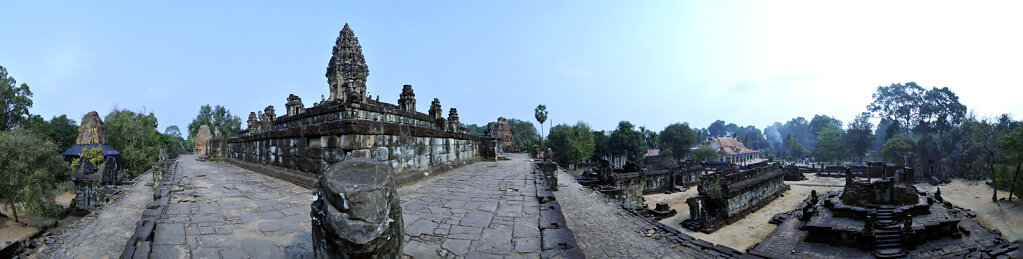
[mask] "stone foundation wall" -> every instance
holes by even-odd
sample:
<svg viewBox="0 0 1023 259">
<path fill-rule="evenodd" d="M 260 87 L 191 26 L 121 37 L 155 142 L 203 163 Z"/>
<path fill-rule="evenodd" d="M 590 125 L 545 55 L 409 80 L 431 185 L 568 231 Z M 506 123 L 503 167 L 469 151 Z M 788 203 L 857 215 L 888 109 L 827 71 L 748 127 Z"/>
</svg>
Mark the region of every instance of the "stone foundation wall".
<svg viewBox="0 0 1023 259">
<path fill-rule="evenodd" d="M 228 158 L 244 162 L 268 165 L 318 176 L 333 164 L 352 158 L 371 158 L 385 163 L 395 171 L 396 178 L 404 178 L 402 174 L 421 171 L 428 173 L 432 170 L 477 159 L 480 142 L 478 137 L 460 133 L 391 122 L 363 120 L 341 120 L 293 127 L 254 134 L 247 134 L 240 137 L 228 140 Z"/>
<path fill-rule="evenodd" d="M 755 210 L 758 205 L 762 203 L 768 203 L 789 187 L 784 184 L 782 175 L 778 175 L 748 189 L 728 198 L 727 207 L 727 217 L 732 218 L 741 216 Z"/>
</svg>

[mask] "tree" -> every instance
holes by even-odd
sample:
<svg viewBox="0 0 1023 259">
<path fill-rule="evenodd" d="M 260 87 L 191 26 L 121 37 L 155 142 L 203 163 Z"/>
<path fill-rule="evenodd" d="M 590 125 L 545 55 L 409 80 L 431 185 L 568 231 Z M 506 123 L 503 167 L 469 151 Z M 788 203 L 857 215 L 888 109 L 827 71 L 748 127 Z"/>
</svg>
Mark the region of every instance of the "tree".
<svg viewBox="0 0 1023 259">
<path fill-rule="evenodd" d="M 33 103 L 31 99 L 32 93 L 27 84 L 23 83 L 18 86 L 15 79 L 9 76 L 6 68 L 0 66 L 0 130 L 9 130 L 30 118 L 28 109 L 32 107 Z"/>
<path fill-rule="evenodd" d="M 603 131 L 593 131 L 592 134 L 594 142 L 594 150 L 592 160 L 597 161 L 604 156 L 612 154 L 609 144 L 610 140 L 609 136 Z"/>
<path fill-rule="evenodd" d="M 859 161 L 862 161 L 864 156 L 872 147 L 874 138 L 873 135 L 873 124 L 869 122 L 870 114 L 865 111 L 855 118 L 849 125 L 844 138 L 844 142 L 849 151 L 850 154 L 858 158 Z"/>
<path fill-rule="evenodd" d="M 108 144 L 120 152 L 120 160 L 118 164 L 123 168 L 136 175 L 149 169 L 159 156 L 159 149 L 163 144 L 161 135 L 156 129 L 158 125 L 157 117 L 152 113 L 145 114 L 124 109 L 125 110 L 114 109 L 103 118 Z"/>
<path fill-rule="evenodd" d="M 882 147 L 880 152 L 884 160 L 905 166 L 905 156 L 911 153 L 915 146 L 915 141 L 907 135 L 901 134 L 889 139 Z"/>
<path fill-rule="evenodd" d="M 1001 150 L 1005 151 L 1005 154 L 1009 161 L 1016 164 L 1015 172 L 1011 178 L 1009 198 L 1011 202 L 1019 176 L 1019 172 L 1023 163 L 1023 127 L 1017 127 L 1015 130 L 1007 134 L 1003 135 L 999 142 Z"/>
<path fill-rule="evenodd" d="M 195 137 L 201 125 L 209 125 L 212 134 L 215 128 L 220 128 L 224 138 L 230 138 L 235 137 L 240 130 L 241 122 L 240 118 L 231 114 L 232 113 L 223 106 L 217 105 L 212 107 L 208 104 L 200 107 L 200 111 L 190 124 L 188 126 L 188 142 L 194 145 Z"/>
<path fill-rule="evenodd" d="M 28 120 L 22 123 L 19 127 L 38 134 L 52 141 L 58 146 L 58 150 L 66 150 L 75 144 L 77 137 L 78 126 L 76 122 L 70 119 L 65 115 L 56 116 L 52 117 L 50 121 L 45 121 L 40 115 L 31 115 Z"/>
<path fill-rule="evenodd" d="M 625 154 L 628 160 L 638 164 L 642 163 L 643 156 L 646 151 L 641 132 L 635 131 L 633 124 L 627 121 L 621 121 L 618 125 L 617 129 L 612 132 L 609 141 L 609 145 L 613 154 Z"/>
<path fill-rule="evenodd" d="M 15 130 L 11 131 L 0 131 L 0 154 L 5 154 L 0 157 L 0 198 L 11 211 L 16 222 L 20 222 L 18 216 L 18 203 L 30 214 L 53 217 L 59 213 L 60 207 L 54 200 L 56 193 L 58 181 L 53 181 L 68 170 L 67 169 L 60 156 L 56 146 L 51 142 L 39 137 L 35 134 L 22 130 Z"/>
<path fill-rule="evenodd" d="M 548 137 L 548 145 L 553 152 L 552 159 L 557 162 L 565 164 L 575 164 L 586 160 L 592 157 L 595 147 L 594 139 L 590 127 L 581 121 L 573 126 L 562 124 L 552 128 Z"/>
<path fill-rule="evenodd" d="M 788 151 L 789 157 L 796 159 L 802 158 L 806 155 L 806 151 L 802 145 L 794 138 L 792 134 L 788 134 L 786 138 L 785 145 Z"/>
<path fill-rule="evenodd" d="M 869 111 L 877 113 L 882 117 L 886 117 L 894 121 L 899 121 L 905 129 L 912 129 L 915 121 L 920 117 L 920 110 L 924 105 L 924 100 L 925 90 L 914 82 L 909 82 L 905 84 L 892 84 L 889 86 L 878 86 L 877 90 L 871 97 L 875 100 L 866 107 Z"/>
<path fill-rule="evenodd" d="M 698 161 L 716 161 L 720 159 L 720 154 L 715 150 L 709 146 L 701 145 L 692 151 L 691 158 Z"/>
<path fill-rule="evenodd" d="M 816 157 L 826 161 L 835 161 L 843 157 L 845 148 L 842 142 L 842 136 L 843 134 L 839 126 L 829 123 L 816 133 L 817 137 L 817 147 L 815 150 Z"/>
<path fill-rule="evenodd" d="M 176 125 L 173 125 L 169 126 L 165 129 L 164 134 L 168 134 L 172 136 L 178 137 L 182 137 L 179 127 Z"/>
<path fill-rule="evenodd" d="M 535 118 L 539 123 L 541 127 L 540 141 L 540 145 L 542 149 L 543 146 L 543 123 L 547 120 L 548 112 L 545 105 L 541 104 L 535 108 Z"/>
<path fill-rule="evenodd" d="M 949 130 L 954 126 L 959 125 L 965 117 L 967 107 L 959 102 L 959 97 L 947 87 L 939 88 L 935 87 L 924 94 L 924 105 L 920 109 L 920 116 L 923 121 L 927 121 L 929 126 L 935 130 L 941 135 Z"/>
<path fill-rule="evenodd" d="M 661 149 L 662 155 L 670 156 L 676 159 L 680 159 L 686 157 L 689 153 L 690 147 L 698 142 L 699 138 L 694 130 L 689 127 L 688 123 L 674 123 L 669 125 L 660 133 Z"/>
<path fill-rule="evenodd" d="M 81 153 L 81 157 L 87 158 L 90 163 L 98 167 L 102 163 L 103 163 L 105 158 L 102 154 L 102 146 L 98 146 L 93 148 L 83 148 Z M 72 171 L 77 167 L 79 160 L 77 159 L 72 161 L 71 166 Z"/>
<path fill-rule="evenodd" d="M 710 137 L 722 137 L 726 135 L 726 133 L 725 122 L 721 120 L 716 120 L 716 121 L 709 125 L 707 129 L 710 135 Z"/>
<path fill-rule="evenodd" d="M 833 124 L 840 129 L 844 125 L 841 121 L 833 117 L 825 115 L 815 115 L 811 120 L 809 124 L 810 133 L 815 137 L 817 137 L 817 134 L 829 124 Z"/>
</svg>

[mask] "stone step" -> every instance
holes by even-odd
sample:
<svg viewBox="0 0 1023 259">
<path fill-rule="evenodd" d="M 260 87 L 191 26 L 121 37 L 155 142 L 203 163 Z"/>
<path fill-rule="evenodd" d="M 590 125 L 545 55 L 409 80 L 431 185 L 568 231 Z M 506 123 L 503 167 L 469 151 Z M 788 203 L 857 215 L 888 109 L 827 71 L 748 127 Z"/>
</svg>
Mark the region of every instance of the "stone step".
<svg viewBox="0 0 1023 259">
<path fill-rule="evenodd" d="M 878 238 L 876 242 L 879 243 L 886 244 L 897 243 L 901 243 L 901 237 L 896 237 L 898 236 L 894 237 L 890 237 L 882 238 Z"/>
<path fill-rule="evenodd" d="M 879 230 L 874 230 L 874 232 L 875 236 L 889 234 L 896 235 L 901 234 L 901 231 L 895 230 L 885 230 L 877 229 Z"/>
<path fill-rule="evenodd" d="M 898 243 L 882 243 L 880 244 L 876 244 L 874 245 L 878 248 L 900 248 L 901 250 L 902 244 Z"/>
<path fill-rule="evenodd" d="M 891 238 L 901 238 L 901 235 L 897 234 L 876 234 L 876 231 L 875 233 L 875 237 L 880 240 L 880 239 Z"/>
</svg>

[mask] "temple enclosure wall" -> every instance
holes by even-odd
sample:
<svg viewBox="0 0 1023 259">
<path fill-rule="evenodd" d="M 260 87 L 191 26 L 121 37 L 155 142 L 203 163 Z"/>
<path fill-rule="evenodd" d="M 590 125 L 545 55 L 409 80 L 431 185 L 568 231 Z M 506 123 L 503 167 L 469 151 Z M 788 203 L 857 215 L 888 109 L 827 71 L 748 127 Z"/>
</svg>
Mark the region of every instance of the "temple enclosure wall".
<svg viewBox="0 0 1023 259">
<path fill-rule="evenodd" d="M 429 127 L 421 120 L 404 115 L 336 105 L 317 113 L 309 112 L 290 117 L 280 117 L 272 130 L 253 134 L 247 132 L 241 136 L 227 141 L 229 159 L 274 166 L 318 176 L 333 164 L 352 158 L 370 158 L 389 164 L 399 179 L 418 178 L 409 174 L 424 173 L 448 165 L 468 162 L 476 159 L 479 148 L 479 138 L 468 134 Z M 373 108 L 382 108 L 376 105 L 364 105 Z"/>
</svg>

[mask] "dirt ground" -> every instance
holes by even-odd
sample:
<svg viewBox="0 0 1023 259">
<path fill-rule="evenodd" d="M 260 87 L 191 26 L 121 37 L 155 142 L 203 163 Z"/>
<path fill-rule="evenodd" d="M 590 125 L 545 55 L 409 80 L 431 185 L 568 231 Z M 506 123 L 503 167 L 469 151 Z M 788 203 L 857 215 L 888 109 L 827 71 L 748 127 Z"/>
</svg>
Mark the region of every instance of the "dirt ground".
<svg viewBox="0 0 1023 259">
<path fill-rule="evenodd" d="M 19 219 L 21 223 L 15 222 L 13 217 L 0 217 L 0 248 L 9 242 L 18 241 L 31 236 L 39 232 L 41 228 L 53 223 L 53 219 L 44 219 L 28 215 L 19 208 Z M 56 202 L 65 208 L 69 206 L 74 197 L 73 191 L 67 191 L 57 195 L 55 198 Z M 0 207 L 0 214 L 7 215 L 12 215 L 10 209 L 5 205 Z"/>
<path fill-rule="evenodd" d="M 810 180 L 795 182 L 785 181 L 791 187 L 783 195 L 759 210 L 732 224 L 727 225 L 710 234 L 691 231 L 680 226 L 681 222 L 689 217 L 689 209 L 684 200 L 697 195 L 697 187 L 692 187 L 685 191 L 671 194 L 654 194 L 644 196 L 647 204 L 652 208 L 657 202 L 665 201 L 678 212 L 675 216 L 663 219 L 659 222 L 675 228 L 691 236 L 710 242 L 723 245 L 741 251 L 759 242 L 773 231 L 776 226 L 767 222 L 776 214 L 793 210 L 810 194 L 811 190 L 816 190 L 820 193 L 832 190 L 841 190 L 844 183 L 844 178 L 818 178 L 812 175 L 806 175 Z"/>
<path fill-rule="evenodd" d="M 680 226 L 681 222 L 689 217 L 689 210 L 685 200 L 697 195 L 697 187 L 692 187 L 685 191 L 669 194 L 655 194 L 643 196 L 651 208 L 658 202 L 665 201 L 678 212 L 675 216 L 663 219 L 659 222 L 677 229 L 694 237 L 742 251 L 759 242 L 773 231 L 776 226 L 767 222 L 777 213 L 794 210 L 810 193 L 812 189 L 821 193 L 828 191 L 840 191 L 844 185 L 844 178 L 818 177 L 807 173 L 807 181 L 785 181 L 791 187 L 780 197 L 759 210 L 732 224 L 727 225 L 710 234 L 691 231 Z M 948 185 L 940 186 L 944 198 L 958 206 L 970 209 L 977 213 L 977 220 L 986 227 L 1000 230 L 1005 238 L 1011 240 L 1023 240 L 1023 200 L 990 202 L 992 188 L 980 181 L 966 181 L 957 179 Z M 927 183 L 915 184 L 920 191 L 935 192 L 935 187 Z M 1008 197 L 1008 192 L 1000 191 L 999 198 Z"/>
<path fill-rule="evenodd" d="M 980 181 L 975 181 L 956 179 L 949 184 L 936 187 L 941 189 L 942 197 L 957 206 L 973 210 L 977 215 L 976 219 L 987 228 L 997 229 L 1003 233 L 1003 237 L 1009 240 L 1023 240 L 1023 201 L 1014 199 L 1011 203 L 1007 201 L 991 202 L 993 188 Z M 915 184 L 920 191 L 933 192 L 938 188 L 927 183 Z M 998 195 L 999 199 L 1008 197 L 1008 191 L 999 191 Z"/>
</svg>

